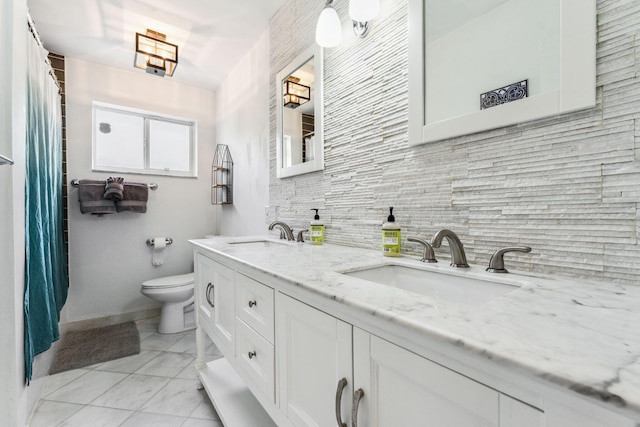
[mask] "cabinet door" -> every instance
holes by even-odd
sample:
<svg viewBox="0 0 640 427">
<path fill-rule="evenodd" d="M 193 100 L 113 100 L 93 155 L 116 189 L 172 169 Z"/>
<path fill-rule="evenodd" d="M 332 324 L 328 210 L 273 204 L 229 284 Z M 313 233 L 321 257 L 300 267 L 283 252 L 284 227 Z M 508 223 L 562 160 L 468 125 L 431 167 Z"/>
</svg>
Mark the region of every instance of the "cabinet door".
<svg viewBox="0 0 640 427">
<path fill-rule="evenodd" d="M 199 254 L 197 263 L 198 289 L 199 326 L 208 323 L 204 328 L 210 335 L 216 345 L 227 358 L 235 355 L 235 345 L 234 340 L 235 322 L 234 271 L 223 265 Z"/>
<path fill-rule="evenodd" d="M 195 253 L 195 289 L 198 327 L 206 331 L 210 338 L 213 334 L 213 311 L 214 307 L 213 298 L 213 293 L 214 261 L 199 253 Z"/>
<path fill-rule="evenodd" d="M 500 398 L 500 427 L 546 427 L 545 413 L 539 409 L 505 395 L 501 393 Z"/>
<path fill-rule="evenodd" d="M 364 391 L 357 413 L 357 422 L 352 425 L 375 427 L 398 426 L 409 427 L 472 427 L 499 426 L 499 396 L 498 392 L 444 367 L 354 327 L 354 387 Z"/>
<path fill-rule="evenodd" d="M 279 372 L 280 396 L 280 407 L 294 426 L 333 426 L 337 424 L 336 408 L 339 407 L 341 419 L 348 424 L 351 404 L 352 389 L 352 345 L 351 326 L 327 314 L 282 294 L 277 294 L 276 301 L 277 325 L 276 348 Z M 346 385 L 340 381 L 346 378 Z"/>
</svg>

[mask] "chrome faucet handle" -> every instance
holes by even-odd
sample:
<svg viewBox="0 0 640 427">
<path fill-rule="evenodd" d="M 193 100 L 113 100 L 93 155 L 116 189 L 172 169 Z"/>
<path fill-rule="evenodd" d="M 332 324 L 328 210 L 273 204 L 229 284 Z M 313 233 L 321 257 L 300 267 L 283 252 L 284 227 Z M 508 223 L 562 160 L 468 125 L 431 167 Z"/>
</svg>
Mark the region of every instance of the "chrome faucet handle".
<svg viewBox="0 0 640 427">
<path fill-rule="evenodd" d="M 307 229 L 303 229 L 298 232 L 297 235 L 296 241 L 299 242 L 304 242 L 303 233 L 310 231 Z"/>
<path fill-rule="evenodd" d="M 424 251 L 423 256 L 421 260 L 423 262 L 432 263 L 436 263 L 437 261 L 435 257 L 435 254 L 431 245 L 428 241 L 418 238 L 410 238 L 406 239 L 410 242 L 415 242 L 424 245 Z"/>
<path fill-rule="evenodd" d="M 492 273 L 508 273 L 508 271 L 504 265 L 504 254 L 508 252 L 522 252 L 527 253 L 531 251 L 531 247 L 507 247 L 505 248 L 501 248 L 495 251 L 493 255 L 491 256 L 488 268 L 485 270 Z"/>
</svg>

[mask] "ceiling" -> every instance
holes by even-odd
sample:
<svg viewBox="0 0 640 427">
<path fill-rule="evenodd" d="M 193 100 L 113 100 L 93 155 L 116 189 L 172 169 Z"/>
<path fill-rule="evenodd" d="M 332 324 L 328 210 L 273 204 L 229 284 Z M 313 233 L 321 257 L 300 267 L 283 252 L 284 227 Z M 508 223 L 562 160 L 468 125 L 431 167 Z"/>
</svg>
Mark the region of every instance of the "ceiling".
<svg viewBox="0 0 640 427">
<path fill-rule="evenodd" d="M 133 67 L 136 32 L 145 33 L 147 28 L 166 34 L 167 42 L 179 45 L 179 62 L 173 77 L 164 77 L 174 81 L 207 89 L 216 89 L 219 85 L 268 27 L 269 20 L 285 0 L 179 0 L 28 0 L 29 10 L 46 49 L 65 56 L 141 73 L 146 72 Z M 161 78 L 150 74 L 149 78 Z"/>
</svg>

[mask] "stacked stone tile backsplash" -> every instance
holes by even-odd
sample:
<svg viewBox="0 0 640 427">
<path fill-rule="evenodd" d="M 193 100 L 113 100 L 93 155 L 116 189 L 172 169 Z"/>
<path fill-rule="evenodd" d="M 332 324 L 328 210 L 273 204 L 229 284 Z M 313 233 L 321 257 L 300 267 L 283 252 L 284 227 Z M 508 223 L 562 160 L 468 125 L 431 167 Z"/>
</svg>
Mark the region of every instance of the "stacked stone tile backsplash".
<svg viewBox="0 0 640 427">
<path fill-rule="evenodd" d="M 325 171 L 279 180 L 275 174 L 275 75 L 299 53 L 314 42 L 315 22 L 325 2 L 314 0 L 288 0 L 270 21 L 271 83 L 270 203 L 267 220 L 281 219 L 298 229 L 308 225 L 312 208 L 319 208 L 326 227 L 326 242 L 373 249 L 380 247 L 380 227 L 391 205 L 403 232 L 403 252 L 417 256 L 422 250 L 405 239 L 410 236 L 429 238 L 440 228 L 451 228 L 462 238 L 470 262 L 485 265 L 495 248 L 513 245 L 532 246 L 531 254 L 509 254 L 506 263 L 511 269 L 628 284 L 640 283 L 639 211 L 640 191 L 640 76 L 640 4 L 622 0 L 598 0 L 597 101 L 595 108 L 411 148 L 408 144 L 408 32 L 406 0 L 383 0 L 382 15 L 374 20 L 370 34 L 362 40 L 350 35 L 346 0 L 334 3 L 343 23 L 346 38 L 338 48 L 325 49 Z M 435 253 L 442 262 L 450 257 L 446 244 Z"/>
</svg>

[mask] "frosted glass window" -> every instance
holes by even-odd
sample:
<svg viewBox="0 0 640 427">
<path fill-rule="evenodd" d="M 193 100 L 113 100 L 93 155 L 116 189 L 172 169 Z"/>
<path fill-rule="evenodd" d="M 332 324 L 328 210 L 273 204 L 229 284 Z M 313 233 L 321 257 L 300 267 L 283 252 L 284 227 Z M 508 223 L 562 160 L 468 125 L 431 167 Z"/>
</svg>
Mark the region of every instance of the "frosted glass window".
<svg viewBox="0 0 640 427">
<path fill-rule="evenodd" d="M 94 102 L 93 107 L 93 170 L 98 171 L 149 174 L 193 177 L 197 176 L 196 163 L 196 121 L 166 116 L 150 112 Z"/>
<path fill-rule="evenodd" d="M 144 137 L 144 121 L 143 117 L 120 113 L 112 111 L 98 110 L 95 115 L 97 128 L 96 137 L 96 151 L 95 156 L 97 165 L 106 165 L 118 168 L 123 168 L 144 169 L 144 145 L 140 143 Z"/>
<path fill-rule="evenodd" d="M 190 170 L 190 136 L 191 130 L 190 126 L 180 123 L 176 123 L 154 120 L 149 120 L 149 132 L 150 168 L 168 171 L 172 170 L 176 171 L 187 172 Z"/>
</svg>

